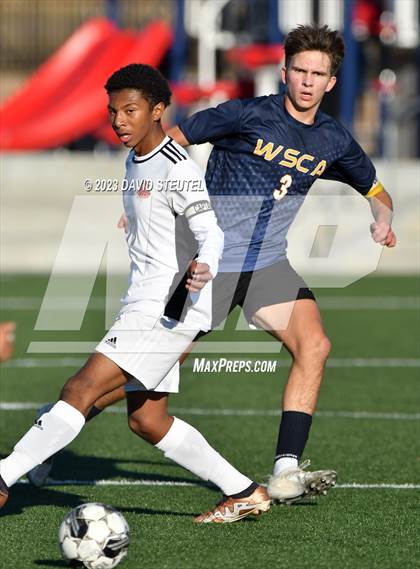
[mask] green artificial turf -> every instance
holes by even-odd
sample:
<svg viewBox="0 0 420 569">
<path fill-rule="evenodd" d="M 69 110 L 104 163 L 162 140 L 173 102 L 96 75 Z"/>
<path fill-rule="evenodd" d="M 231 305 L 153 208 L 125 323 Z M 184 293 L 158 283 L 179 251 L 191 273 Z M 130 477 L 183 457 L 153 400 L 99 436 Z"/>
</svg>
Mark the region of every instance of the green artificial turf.
<svg viewBox="0 0 420 569">
<path fill-rule="evenodd" d="M 419 489 L 338 487 L 326 497 L 296 506 L 273 506 L 268 514 L 232 525 L 197 526 L 192 523 L 192 516 L 212 507 L 219 497 L 217 491 L 171 462 L 128 430 L 122 404 L 88 424 L 85 431 L 57 457 L 53 477 L 62 481 L 122 481 L 121 485 L 103 486 L 64 484 L 36 490 L 25 484 L 15 485 L 9 502 L 0 515 L 0 567 L 17 569 L 64 567 L 57 544 L 57 529 L 65 513 L 82 502 L 95 501 L 111 504 L 125 515 L 132 531 L 128 558 L 120 567 L 128 569 L 199 569 L 218 565 L 228 568 L 292 567 L 297 568 L 398 568 L 420 566 L 418 544 Z M 346 364 L 328 367 L 305 456 L 311 458 L 314 468 L 330 467 L 338 470 L 339 484 L 419 484 L 419 431 L 420 394 L 419 371 L 419 311 L 414 309 L 375 310 L 342 308 L 323 310 L 324 325 L 333 344 L 331 362 L 347 359 L 381 360 L 375 366 Z M 265 483 L 270 473 L 278 428 L 281 394 L 287 375 L 287 353 L 258 355 L 256 343 L 271 340 L 264 332 L 235 331 L 235 313 L 224 331 L 214 333 L 202 341 L 224 342 L 224 354 L 190 355 L 182 372 L 181 394 L 171 397 L 171 407 L 177 415 L 196 426 L 220 452 L 251 477 Z M 14 360 L 0 368 L 0 398 L 3 403 L 17 402 L 35 405 L 55 399 L 63 382 L 83 363 L 84 354 L 27 354 L 27 346 L 34 341 L 98 341 L 104 333 L 104 314 L 97 302 L 90 306 L 80 331 L 35 331 L 34 327 L 47 281 L 45 276 L 6 276 L 0 285 L 4 308 L 0 320 L 13 319 L 19 324 Z M 411 298 L 419 295 L 418 279 L 406 277 L 365 279 L 343 290 L 317 290 L 317 297 L 390 297 Z M 278 360 L 276 373 L 192 373 L 195 357 Z M 32 424 L 35 410 L 0 410 L 0 455 L 7 455 L 20 435 Z M 250 341 L 248 354 L 229 354 L 229 342 Z M 31 300 L 33 308 L 11 309 L 10 297 L 23 299 L 21 308 Z M 104 280 L 99 278 L 94 291 L 97 298 L 105 296 Z M 45 360 L 45 367 L 31 367 L 32 360 Z M 386 364 L 390 359 L 401 360 L 392 367 Z M 61 357 L 71 358 L 64 367 Z M 174 485 L 147 485 L 158 482 Z"/>
</svg>

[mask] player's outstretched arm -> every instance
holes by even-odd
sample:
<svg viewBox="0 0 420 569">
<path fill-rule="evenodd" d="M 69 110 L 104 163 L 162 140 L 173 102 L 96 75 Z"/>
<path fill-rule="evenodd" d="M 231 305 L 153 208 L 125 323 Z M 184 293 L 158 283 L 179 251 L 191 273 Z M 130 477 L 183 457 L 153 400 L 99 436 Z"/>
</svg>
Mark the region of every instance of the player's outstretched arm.
<svg viewBox="0 0 420 569">
<path fill-rule="evenodd" d="M 372 237 L 376 243 L 377 242 L 386 247 L 394 247 L 396 244 L 396 236 L 391 226 L 393 214 L 393 205 L 391 197 L 384 189 L 377 194 L 369 198 L 369 201 L 372 213 L 375 220 L 370 226 Z"/>
<path fill-rule="evenodd" d="M 181 146 L 185 147 L 190 145 L 190 143 L 182 132 L 180 128 L 178 126 L 174 126 L 165 133 Z"/>
<path fill-rule="evenodd" d="M 223 137 L 235 135 L 241 131 L 241 123 L 244 112 L 244 106 L 242 101 L 238 99 L 233 99 L 220 104 L 216 107 L 212 107 L 195 113 L 185 120 L 181 121 L 180 124 L 168 130 L 166 134 L 182 146 L 185 147 L 191 144 L 201 144 L 207 142 L 212 142 Z"/>
</svg>

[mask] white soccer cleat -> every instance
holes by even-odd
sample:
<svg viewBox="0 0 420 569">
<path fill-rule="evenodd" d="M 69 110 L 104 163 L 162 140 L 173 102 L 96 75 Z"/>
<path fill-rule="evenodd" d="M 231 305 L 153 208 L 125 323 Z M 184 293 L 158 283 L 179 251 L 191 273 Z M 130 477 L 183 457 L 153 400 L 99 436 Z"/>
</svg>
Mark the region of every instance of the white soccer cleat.
<svg viewBox="0 0 420 569">
<path fill-rule="evenodd" d="M 267 490 L 270 497 L 274 502 L 290 504 L 317 495 L 326 495 L 327 491 L 336 484 L 337 475 L 335 471 L 331 470 L 304 471 L 310 464 L 310 460 L 306 460 L 297 468 L 288 468 L 277 475 L 270 476 Z"/>
</svg>

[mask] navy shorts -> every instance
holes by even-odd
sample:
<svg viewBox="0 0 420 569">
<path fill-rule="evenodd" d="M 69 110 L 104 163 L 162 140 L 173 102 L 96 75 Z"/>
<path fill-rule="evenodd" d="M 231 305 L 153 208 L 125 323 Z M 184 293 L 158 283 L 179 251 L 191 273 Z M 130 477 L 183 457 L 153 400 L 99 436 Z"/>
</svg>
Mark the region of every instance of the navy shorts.
<svg viewBox="0 0 420 569">
<path fill-rule="evenodd" d="M 212 282 L 212 328 L 217 327 L 237 305 L 241 307 L 248 322 L 250 322 L 255 313 L 262 307 L 303 299 L 310 299 L 315 301 L 315 297 L 303 279 L 299 276 L 286 259 L 267 267 L 253 271 L 230 273 L 218 273 L 216 277 Z M 188 307 L 188 292 L 185 287 L 186 274 L 178 285 L 166 306 L 165 315 L 178 320 L 183 320 L 183 316 Z"/>
</svg>

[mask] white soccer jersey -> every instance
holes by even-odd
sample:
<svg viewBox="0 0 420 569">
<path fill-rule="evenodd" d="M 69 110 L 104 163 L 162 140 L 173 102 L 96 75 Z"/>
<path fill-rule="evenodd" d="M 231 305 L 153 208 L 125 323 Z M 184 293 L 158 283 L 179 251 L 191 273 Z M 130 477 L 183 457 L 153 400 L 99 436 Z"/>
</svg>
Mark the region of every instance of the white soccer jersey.
<svg viewBox="0 0 420 569">
<path fill-rule="evenodd" d="M 185 273 L 186 266 L 179 267 L 177 261 L 175 222 L 177 215 L 185 216 L 189 227 L 198 243 L 198 261 L 209 264 L 211 273 L 216 276 L 223 249 L 223 234 L 217 224 L 216 218 L 212 210 L 202 172 L 190 158 L 184 149 L 167 136 L 151 153 L 137 157 L 132 149 L 127 157 L 123 199 L 125 212 L 128 222 L 126 235 L 131 263 L 131 269 L 128 292 L 124 298 L 122 311 L 135 310 L 157 318 L 162 315 L 174 277 L 180 271 Z M 198 293 L 190 294 L 193 302 L 184 320 L 186 324 L 208 329 L 211 323 L 211 282 Z"/>
</svg>

